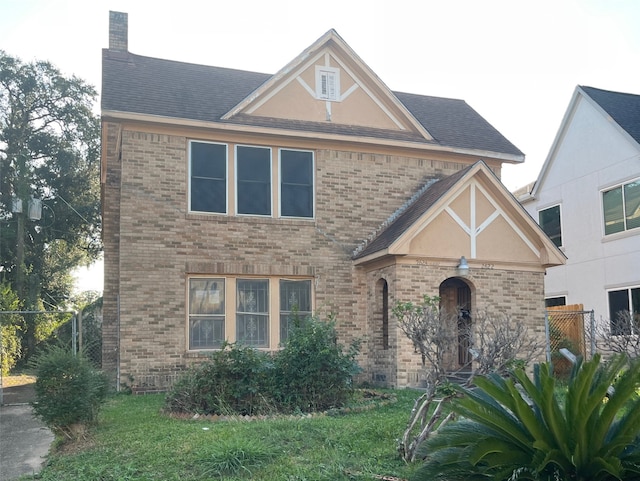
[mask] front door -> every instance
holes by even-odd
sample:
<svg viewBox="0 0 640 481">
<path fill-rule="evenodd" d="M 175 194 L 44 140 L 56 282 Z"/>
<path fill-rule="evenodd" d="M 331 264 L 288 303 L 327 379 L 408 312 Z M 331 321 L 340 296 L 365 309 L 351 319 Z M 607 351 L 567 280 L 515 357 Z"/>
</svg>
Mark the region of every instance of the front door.
<svg viewBox="0 0 640 481">
<path fill-rule="evenodd" d="M 445 318 L 450 319 L 456 329 L 457 345 L 451 353 L 450 361 L 452 370 L 469 370 L 471 367 L 472 357 L 469 351 L 471 344 L 472 325 L 471 308 L 471 291 L 468 285 L 463 281 L 457 278 L 450 278 L 441 284 L 440 289 L 441 308 L 445 313 Z"/>
</svg>

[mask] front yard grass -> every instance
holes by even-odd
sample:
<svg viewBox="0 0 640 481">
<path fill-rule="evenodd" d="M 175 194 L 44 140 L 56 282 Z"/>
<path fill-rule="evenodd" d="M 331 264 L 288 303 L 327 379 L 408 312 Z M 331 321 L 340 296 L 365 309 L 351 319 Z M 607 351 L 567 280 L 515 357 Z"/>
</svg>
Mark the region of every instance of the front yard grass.
<svg viewBox="0 0 640 481">
<path fill-rule="evenodd" d="M 419 465 L 406 465 L 396 453 L 396 440 L 402 434 L 415 399 L 421 393 L 411 390 L 392 391 L 397 398 L 396 402 L 367 409 L 309 417 L 279 417 L 247 421 L 241 420 L 175 419 L 162 414 L 164 395 L 116 396 L 108 401 L 101 414 L 99 423 L 91 432 L 89 439 L 73 444 L 54 445 L 46 466 L 36 479 L 51 481 L 150 481 L 154 480 L 171 481 L 235 480 L 258 479 L 268 481 L 363 480 L 381 479 L 386 476 L 408 479 Z"/>
</svg>

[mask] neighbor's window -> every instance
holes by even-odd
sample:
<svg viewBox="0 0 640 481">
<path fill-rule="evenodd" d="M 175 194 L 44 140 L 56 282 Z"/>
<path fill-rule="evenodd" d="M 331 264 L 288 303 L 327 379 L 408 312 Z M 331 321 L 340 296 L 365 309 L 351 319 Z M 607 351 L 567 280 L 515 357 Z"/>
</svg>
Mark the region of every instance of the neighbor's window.
<svg viewBox="0 0 640 481">
<path fill-rule="evenodd" d="M 340 92 L 340 84 L 339 69 L 328 67 L 324 67 L 316 66 L 316 94 L 318 99 L 335 101 L 339 100 Z"/>
<path fill-rule="evenodd" d="M 640 334 L 640 287 L 629 288 L 609 291 L 608 295 L 611 332 L 614 335 L 619 335 Z"/>
<path fill-rule="evenodd" d="M 215 349 L 221 347 L 225 339 L 225 280 L 218 278 L 191 278 L 189 282 L 189 349 Z"/>
<path fill-rule="evenodd" d="M 237 341 L 248 346 L 259 347 L 269 347 L 269 283 L 268 279 L 237 279 L 237 286 L 236 309 L 236 335 Z"/>
<path fill-rule="evenodd" d="M 271 216 L 271 205 L 271 149 L 263 147 L 236 146 L 236 183 L 237 213 L 242 214 Z"/>
<path fill-rule="evenodd" d="M 311 315 L 311 280 L 280 280 L 279 284 L 280 292 L 280 342 L 284 342 L 288 337 L 291 322 L 297 317 L 303 319 Z"/>
<path fill-rule="evenodd" d="M 227 213 L 227 146 L 224 144 L 190 141 L 190 211 L 195 211 L 217 213 Z"/>
<path fill-rule="evenodd" d="M 314 188 L 314 164 L 313 153 L 309 151 L 305 151 L 280 149 L 280 215 L 284 217 L 297 217 L 308 218 L 313 217 L 314 205 L 313 206 Z"/>
<path fill-rule="evenodd" d="M 561 247 L 562 245 L 561 222 L 561 218 L 560 205 L 556 205 L 539 211 L 539 224 L 543 230 L 556 246 Z"/>
<path fill-rule="evenodd" d="M 640 179 L 636 180 L 602 192 L 605 235 L 608 235 L 640 227 Z"/>
<path fill-rule="evenodd" d="M 564 306 L 566 305 L 566 296 L 557 296 L 559 297 L 555 297 L 545 298 L 545 307 L 549 307 Z"/>
</svg>

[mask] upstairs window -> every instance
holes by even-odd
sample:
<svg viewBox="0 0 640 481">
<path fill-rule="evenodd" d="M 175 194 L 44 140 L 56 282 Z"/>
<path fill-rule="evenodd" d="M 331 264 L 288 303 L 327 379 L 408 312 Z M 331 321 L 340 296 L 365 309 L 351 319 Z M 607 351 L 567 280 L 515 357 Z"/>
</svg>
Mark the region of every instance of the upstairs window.
<svg viewBox="0 0 640 481">
<path fill-rule="evenodd" d="M 312 218 L 314 214 L 314 166 L 313 153 L 309 151 L 288 150 L 280 149 L 280 215 L 283 217 L 289 217 Z"/>
<path fill-rule="evenodd" d="M 605 236 L 633 229 L 640 227 L 640 179 L 636 180 L 602 192 Z"/>
<path fill-rule="evenodd" d="M 316 66 L 316 94 L 318 99 L 334 101 L 338 101 L 340 96 L 340 84 L 339 69 L 328 67 L 322 67 Z"/>
<path fill-rule="evenodd" d="M 237 207 L 236 211 L 238 214 L 270 216 L 272 211 L 271 200 L 271 149 L 263 147 L 236 146 L 236 191 Z"/>
<path fill-rule="evenodd" d="M 562 247 L 561 216 L 560 205 L 556 205 L 539 211 L 539 224 L 543 230 L 556 246 Z"/>
<path fill-rule="evenodd" d="M 621 289 L 609 291 L 608 295 L 611 331 L 612 335 L 623 335 L 640 334 L 640 287 L 633 287 L 631 288 Z"/>
<path fill-rule="evenodd" d="M 190 199 L 189 211 L 223 213 L 227 213 L 227 145 L 221 144 L 191 141 L 190 146 Z"/>
</svg>

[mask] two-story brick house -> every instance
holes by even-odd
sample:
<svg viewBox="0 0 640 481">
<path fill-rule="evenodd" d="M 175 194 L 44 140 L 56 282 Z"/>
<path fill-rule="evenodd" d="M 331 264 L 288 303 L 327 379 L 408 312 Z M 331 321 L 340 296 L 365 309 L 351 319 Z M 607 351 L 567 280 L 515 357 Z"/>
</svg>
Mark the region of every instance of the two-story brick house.
<svg viewBox="0 0 640 481">
<path fill-rule="evenodd" d="M 498 311 L 530 326 L 532 335 L 544 336 L 543 276 L 546 268 L 565 261 L 561 253 L 499 181 L 502 162 L 521 163 L 525 156 L 463 101 L 390 91 L 334 30 L 330 30 L 274 75 L 183 63 L 128 53 L 126 14 L 111 11 L 109 48 L 103 51 L 102 121 L 103 137 L 102 173 L 105 276 L 103 340 L 103 366 L 117 381 L 139 389 L 165 389 L 180 371 L 222 345 L 223 341 L 242 342 L 266 350 L 276 350 L 286 334 L 290 311 L 334 313 L 341 340 L 363 339 L 360 361 L 365 379 L 399 387 L 419 383 L 421 361 L 388 312 L 396 300 L 420 300 L 423 294 L 439 295 L 452 306 Z M 457 270 L 463 255 L 471 268 L 467 274 Z"/>
</svg>

